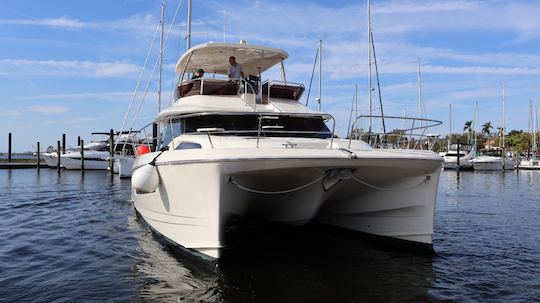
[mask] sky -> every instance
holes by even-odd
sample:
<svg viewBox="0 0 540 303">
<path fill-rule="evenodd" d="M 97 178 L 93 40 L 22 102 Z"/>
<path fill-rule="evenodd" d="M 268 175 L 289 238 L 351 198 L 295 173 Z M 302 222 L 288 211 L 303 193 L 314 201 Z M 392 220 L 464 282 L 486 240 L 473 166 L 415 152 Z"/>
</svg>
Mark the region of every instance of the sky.
<svg viewBox="0 0 540 303">
<path fill-rule="evenodd" d="M 150 77 L 157 58 L 157 45 L 149 50 L 159 24 L 162 3 L 156 0 L 28 1 L 3 1 L 0 6 L 0 152 L 7 152 L 8 133 L 13 132 L 13 148 L 15 152 L 32 151 L 39 140 L 42 147 L 53 145 L 66 133 L 68 146 L 77 146 L 77 135 L 88 141 L 92 138 L 90 133 L 120 128 L 132 98 L 135 102 L 124 128 L 138 128 L 151 122 L 157 113 L 157 71 Z M 540 1 L 463 0 L 409 1 L 373 0 L 371 19 L 385 115 L 419 116 L 417 73 L 420 57 L 422 88 L 426 117 L 445 123 L 429 132 L 444 135 L 449 132 L 449 105 L 452 104 L 452 127 L 454 132 L 462 132 L 465 121 L 473 119 L 475 104 L 478 103 L 477 129 L 488 120 L 497 128 L 501 125 L 503 84 L 505 88 L 505 111 L 506 129 L 528 130 L 529 101 L 540 105 Z M 282 48 L 290 54 L 285 64 L 287 80 L 302 83 L 308 88 L 319 38 L 323 40 L 322 85 L 322 110 L 335 116 L 337 133 L 342 136 L 346 134 L 354 88 L 358 84 L 358 112 L 368 114 L 367 60 L 367 18 L 365 1 L 346 1 L 214 0 L 206 1 L 194 0 L 193 4 L 192 45 L 208 42 L 238 42 L 243 38 L 247 43 Z M 166 37 L 163 71 L 163 107 L 170 105 L 175 79 L 174 65 L 185 49 L 187 0 L 166 0 L 165 27 Z M 316 75 L 309 105 L 316 109 L 313 97 L 318 92 Z M 144 69 L 138 93 L 133 98 L 140 74 Z M 274 69 L 265 76 L 275 78 L 280 76 Z M 145 96 L 136 119 L 134 115 Z"/>
</svg>

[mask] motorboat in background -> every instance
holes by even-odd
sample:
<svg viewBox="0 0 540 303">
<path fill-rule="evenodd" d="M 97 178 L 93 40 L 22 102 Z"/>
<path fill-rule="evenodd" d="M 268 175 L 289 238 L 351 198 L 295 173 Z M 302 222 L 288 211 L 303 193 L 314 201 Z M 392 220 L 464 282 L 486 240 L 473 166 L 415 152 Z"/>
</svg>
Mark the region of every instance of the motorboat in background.
<svg viewBox="0 0 540 303">
<path fill-rule="evenodd" d="M 480 153 L 481 154 L 470 160 L 473 166 L 474 170 L 512 170 L 515 168 L 515 164 L 512 158 L 508 155 L 504 154 L 503 149 L 499 148 L 488 149 L 480 150 Z"/>
<path fill-rule="evenodd" d="M 110 166 L 109 162 L 110 152 L 110 132 L 95 132 L 91 134 L 96 138 L 88 144 L 84 144 L 84 168 L 90 170 L 107 170 Z M 79 147 L 78 149 L 70 150 L 60 156 L 61 167 L 70 170 L 77 170 L 81 169 L 81 152 Z M 132 142 L 131 138 L 135 135 L 132 134 L 115 132 L 113 135 L 119 143 L 113 150 L 113 154 L 118 154 L 121 150 L 124 141 L 128 142 Z M 133 154 L 133 145 L 130 143 L 127 148 L 130 154 Z"/>
<path fill-rule="evenodd" d="M 431 247 L 435 203 L 442 158 L 431 151 L 375 148 L 360 140 L 337 139 L 334 132 L 335 120 L 330 114 L 312 110 L 299 102 L 304 90 L 304 85 L 291 82 L 285 77 L 284 61 L 289 56 L 285 51 L 269 47 L 252 45 L 245 43 L 206 43 L 190 48 L 179 60 L 175 68 L 180 75 L 175 101 L 172 106 L 160 111 L 155 120 L 161 131 L 159 144 L 154 151 L 137 157 L 133 166 L 132 197 L 135 209 L 155 233 L 182 250 L 188 251 L 206 260 L 214 261 L 220 257 L 220 250 L 224 245 L 224 233 L 233 218 L 248 217 L 288 225 L 301 225 L 311 221 L 355 231 L 417 243 Z M 231 55 L 242 65 L 247 79 L 226 79 L 228 60 Z M 263 80 L 263 73 L 276 65 L 281 68 L 282 80 Z M 186 80 L 186 76 L 202 67 L 212 77 Z"/>
<path fill-rule="evenodd" d="M 473 164 L 472 166 L 471 160 L 475 157 L 476 153 L 476 146 L 474 145 L 459 144 L 459 149 L 457 144 L 452 144 L 447 152 L 446 151 L 443 155 L 444 160 L 443 165 L 443 169 L 460 170 L 469 170 L 473 169 Z"/>
</svg>

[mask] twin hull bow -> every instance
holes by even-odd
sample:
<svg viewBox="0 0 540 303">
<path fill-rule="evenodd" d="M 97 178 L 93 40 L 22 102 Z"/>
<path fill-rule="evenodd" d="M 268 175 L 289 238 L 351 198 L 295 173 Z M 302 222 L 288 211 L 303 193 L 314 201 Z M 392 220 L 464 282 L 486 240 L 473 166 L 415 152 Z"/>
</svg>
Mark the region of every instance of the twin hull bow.
<svg viewBox="0 0 540 303">
<path fill-rule="evenodd" d="M 152 229 L 170 241 L 206 259 L 218 259 L 223 244 L 225 223 L 234 216 L 248 216 L 283 224 L 298 225 L 312 221 L 362 232 L 428 244 L 432 243 L 434 209 L 442 159 L 432 152 L 379 150 L 361 151 L 351 153 L 336 149 L 312 150 L 290 148 L 286 149 L 237 149 L 209 150 L 202 159 L 200 150 L 167 151 L 157 157 L 156 166 L 161 181 L 155 192 L 147 193 L 132 192 L 135 208 Z M 159 153 L 151 153 L 138 158 L 134 166 L 134 171 L 143 164 L 151 161 Z"/>
</svg>

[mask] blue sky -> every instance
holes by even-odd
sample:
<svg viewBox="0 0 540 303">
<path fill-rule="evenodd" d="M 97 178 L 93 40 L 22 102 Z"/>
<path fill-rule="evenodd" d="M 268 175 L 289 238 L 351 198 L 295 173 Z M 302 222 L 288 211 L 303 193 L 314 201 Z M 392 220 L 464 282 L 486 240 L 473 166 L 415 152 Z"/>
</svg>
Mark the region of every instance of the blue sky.
<svg viewBox="0 0 540 303">
<path fill-rule="evenodd" d="M 67 134 L 69 146 L 75 146 L 77 135 L 89 141 L 91 132 L 119 128 L 125 114 L 159 20 L 160 2 L 147 0 L 99 1 L 3 1 L 0 14 L 0 151 L 6 151 L 7 133 L 13 131 L 15 151 L 28 151 L 39 140 L 43 146 L 54 145 L 63 132 Z M 443 126 L 430 132 L 446 134 L 448 130 L 448 105 L 453 104 L 453 131 L 461 130 L 464 122 L 472 119 L 475 101 L 479 104 L 478 124 L 490 121 L 496 126 L 500 126 L 502 83 L 506 85 L 506 129 L 528 129 L 528 100 L 537 103 L 540 93 L 540 1 L 384 1 L 372 0 L 372 22 L 380 74 L 385 114 L 414 116 L 418 114 L 417 73 L 417 57 L 421 58 L 424 99 L 427 117 L 445 121 Z M 365 1 L 215 1 L 193 1 L 193 44 L 211 41 L 237 42 L 242 38 L 251 43 L 284 48 L 290 55 L 286 63 L 288 80 L 308 84 L 318 40 L 324 40 L 322 109 L 336 115 L 338 134 L 345 135 L 354 84 L 359 86 L 359 111 L 367 114 L 367 38 Z M 185 48 L 186 1 L 184 0 L 167 42 L 164 66 L 164 103 L 169 104 L 175 75 L 172 67 Z M 153 80 L 138 120 L 127 124 L 136 127 L 149 123 L 157 112 L 156 84 Z M 166 29 L 170 23 L 179 2 L 167 0 Z M 153 66 L 157 53 L 153 51 L 149 66 Z"/>
</svg>

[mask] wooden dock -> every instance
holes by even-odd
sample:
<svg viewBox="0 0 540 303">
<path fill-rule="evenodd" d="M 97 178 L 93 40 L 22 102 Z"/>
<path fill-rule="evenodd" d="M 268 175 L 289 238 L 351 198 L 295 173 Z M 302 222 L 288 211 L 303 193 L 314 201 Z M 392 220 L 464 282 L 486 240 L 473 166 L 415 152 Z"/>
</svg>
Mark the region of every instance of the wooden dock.
<svg viewBox="0 0 540 303">
<path fill-rule="evenodd" d="M 0 162 L 0 169 L 36 169 L 37 167 L 37 163 L 25 162 L 10 162 L 12 163 L 6 162 Z M 48 168 L 49 166 L 44 163 L 40 163 L 39 167 L 42 168 Z"/>
</svg>

